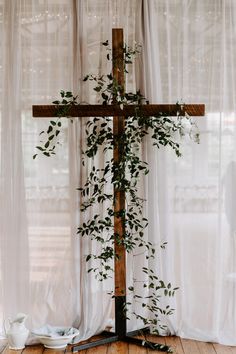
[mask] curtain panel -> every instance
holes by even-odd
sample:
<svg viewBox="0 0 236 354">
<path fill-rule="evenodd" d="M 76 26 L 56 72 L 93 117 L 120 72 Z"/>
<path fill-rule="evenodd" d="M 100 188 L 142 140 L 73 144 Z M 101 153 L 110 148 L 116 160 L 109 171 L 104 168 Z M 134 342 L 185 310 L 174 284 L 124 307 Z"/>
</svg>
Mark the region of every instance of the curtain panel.
<svg viewBox="0 0 236 354">
<path fill-rule="evenodd" d="M 180 287 L 173 304 L 176 313 L 166 321 L 170 331 L 183 337 L 232 345 L 236 344 L 234 333 L 236 324 L 235 315 L 236 304 L 235 299 L 236 272 L 235 265 L 235 146 L 235 85 L 236 81 L 235 70 L 236 59 L 235 44 L 235 31 L 236 5 L 234 1 L 181 1 L 143 0 L 144 82 L 144 92 L 151 102 L 167 102 L 204 103 L 206 107 L 206 117 L 196 118 L 200 133 L 200 144 L 196 145 L 188 139 L 184 139 L 182 147 L 182 158 L 176 158 L 173 153 L 161 151 L 158 155 L 149 150 L 148 158 L 153 167 L 148 182 L 148 198 L 151 210 L 151 224 L 157 238 L 164 238 L 168 243 L 166 253 L 161 258 L 161 269 L 164 276 Z"/>
<path fill-rule="evenodd" d="M 82 220 L 79 211 L 79 195 L 76 189 L 84 181 L 91 166 L 86 166 L 85 170 L 81 170 L 81 151 L 84 144 L 83 122 L 75 119 L 73 124 L 64 121 L 61 144 L 55 157 L 50 159 L 38 156 L 34 161 L 32 157 L 40 140 L 39 133 L 47 128 L 47 119 L 33 119 L 31 105 L 36 104 L 49 104 L 59 97 L 60 90 L 67 90 L 78 93 L 80 100 L 92 103 L 98 101 L 94 91 L 81 80 L 86 73 L 110 72 L 111 68 L 105 60 L 106 52 L 100 43 L 108 39 L 111 43 L 111 27 L 125 27 L 126 42 L 134 43 L 136 14 L 141 8 L 141 2 L 131 1 L 79 1 L 71 0 L 43 1 L 24 0 L 16 1 L 0 0 L 0 57 L 1 93 L 0 164 L 1 168 L 0 193 L 0 323 L 19 312 L 24 312 L 29 315 L 27 322 L 28 328 L 36 328 L 45 324 L 75 326 L 80 327 L 80 339 L 86 339 L 105 328 L 112 315 L 112 301 L 106 292 L 112 288 L 113 282 L 99 283 L 87 274 L 86 256 L 95 246 L 86 240 L 82 240 L 76 235 L 77 227 Z M 102 166 L 104 157 L 100 155 L 98 163 Z"/>
<path fill-rule="evenodd" d="M 62 144 L 54 158 L 38 156 L 36 160 L 31 159 L 39 140 L 39 133 L 47 127 L 47 119 L 32 119 L 31 104 L 48 104 L 58 98 L 61 89 L 79 93 L 80 101 L 93 103 L 97 101 L 97 96 L 90 86 L 81 81 L 84 74 L 109 72 L 111 68 L 101 43 L 107 39 L 111 42 L 111 28 L 124 27 L 125 41 L 132 45 L 135 40 L 142 44 L 143 50 L 126 84 L 128 90 L 140 88 L 150 102 L 171 103 L 178 101 L 206 104 L 206 118 L 196 118 L 202 140 L 198 146 L 186 137 L 182 144 L 182 157 L 177 159 L 171 151 L 154 151 L 148 138 L 143 145 L 143 155 L 152 167 L 146 182 L 142 181 L 142 192 L 147 199 L 145 214 L 149 217 L 148 238 L 158 246 L 163 240 L 168 242 L 167 250 L 160 250 L 155 266 L 162 278 L 181 288 L 170 303 L 175 309 L 174 315 L 162 319 L 168 328 L 168 333 L 175 333 L 183 337 L 236 345 L 234 337 L 236 323 L 235 310 L 235 224 L 234 209 L 235 153 L 235 31 L 236 5 L 233 0 L 197 0 L 130 0 L 126 1 L 62 0 L 35 1 L 31 0 L 0 0 L 0 174 L 0 322 L 22 311 L 28 314 L 28 327 L 35 328 L 44 324 L 77 326 L 81 329 L 80 338 L 85 339 L 105 328 L 113 313 L 112 303 L 107 293 L 113 282 L 98 283 L 86 273 L 85 256 L 96 246 L 76 236 L 77 227 L 83 219 L 79 212 L 79 196 L 75 190 L 85 179 L 91 164 L 81 171 L 81 152 L 85 143 L 83 130 L 84 120 L 63 123 Z M 142 257 L 128 257 L 128 278 L 129 284 L 144 262 Z M 142 325 L 133 319 L 129 323 L 130 330 Z M 104 156 L 100 156 L 96 163 L 104 164 Z M 162 298 L 163 304 L 170 302 Z"/>
</svg>

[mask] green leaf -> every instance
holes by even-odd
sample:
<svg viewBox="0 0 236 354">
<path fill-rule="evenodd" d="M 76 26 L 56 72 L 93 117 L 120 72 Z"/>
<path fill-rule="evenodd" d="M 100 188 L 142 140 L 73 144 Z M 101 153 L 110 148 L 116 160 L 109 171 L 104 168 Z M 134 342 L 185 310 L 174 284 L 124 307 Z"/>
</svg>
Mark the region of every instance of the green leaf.
<svg viewBox="0 0 236 354">
<path fill-rule="evenodd" d="M 91 75 L 86 75 L 83 79 L 84 82 L 88 80 L 90 76 Z"/>
<path fill-rule="evenodd" d="M 101 86 L 97 86 L 93 88 L 94 91 L 99 92 L 101 91 L 102 87 Z"/>
<path fill-rule="evenodd" d="M 109 97 L 103 92 L 102 94 L 102 98 L 105 100 L 108 100 Z"/>
<path fill-rule="evenodd" d="M 44 155 L 48 157 L 50 157 L 50 154 L 47 152 L 43 152 Z"/>
<path fill-rule="evenodd" d="M 50 124 L 47 130 L 47 134 L 49 134 L 53 129 L 53 128 Z"/>
<path fill-rule="evenodd" d="M 86 261 L 87 263 L 91 258 L 91 254 L 89 254 L 88 256 L 87 254 Z"/>
<path fill-rule="evenodd" d="M 103 47 L 104 46 L 108 46 L 109 44 L 108 40 L 104 41 L 106 42 L 102 42 Z"/>
</svg>

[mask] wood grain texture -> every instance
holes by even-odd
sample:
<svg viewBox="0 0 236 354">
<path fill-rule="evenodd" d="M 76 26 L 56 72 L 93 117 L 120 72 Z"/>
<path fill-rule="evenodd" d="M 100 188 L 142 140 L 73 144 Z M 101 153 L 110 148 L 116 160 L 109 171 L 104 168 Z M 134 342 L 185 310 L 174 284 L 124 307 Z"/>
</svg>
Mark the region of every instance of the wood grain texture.
<svg viewBox="0 0 236 354">
<path fill-rule="evenodd" d="M 5 340 L 0 340 L 0 353 L 2 353 L 6 351 L 7 345 L 7 341 Z"/>
<path fill-rule="evenodd" d="M 26 347 L 23 352 L 23 354 L 26 354 L 30 352 L 30 354 L 42 354 L 45 350 L 44 346 L 42 345 L 37 344 L 37 345 L 26 346 Z"/>
<path fill-rule="evenodd" d="M 122 240 L 125 234 L 125 222 L 124 217 L 118 216 L 115 213 L 114 220 L 114 234 L 115 238 L 114 243 L 115 259 L 114 263 L 115 279 L 115 296 L 124 296 L 126 292 L 126 252 Z M 123 37 L 123 29 L 112 29 L 112 46 L 113 68 L 113 76 L 123 92 L 125 83 L 124 76 L 124 70 Z M 118 213 L 126 208 L 125 197 L 125 191 L 120 189 L 114 188 L 114 212 Z M 115 142 L 118 137 L 123 135 L 125 128 L 125 120 L 123 116 L 114 116 L 113 123 L 113 131 Z M 119 164 L 122 158 L 123 152 L 123 143 L 116 143 L 114 145 L 113 158 L 114 156 L 114 164 Z M 117 172 L 114 176 L 115 180 L 117 177 Z M 115 98 L 113 98 L 114 102 Z"/>
<path fill-rule="evenodd" d="M 219 344 L 215 344 L 214 342 L 213 346 L 215 350 L 216 353 L 219 354 L 232 354 L 232 351 L 230 346 L 223 346 Z"/>
<path fill-rule="evenodd" d="M 198 341 L 182 339 L 178 337 L 173 336 L 169 337 L 148 336 L 149 340 L 158 343 L 165 344 L 171 346 L 173 350 L 173 354 L 236 354 L 236 347 L 228 346 L 212 343 L 207 343 Z M 116 342 L 110 344 L 89 349 L 78 352 L 80 354 L 144 354 L 159 353 L 159 352 L 150 350 L 140 347 L 122 342 Z M 35 345 L 31 346 L 27 346 L 24 350 L 17 351 L 9 350 L 6 346 L 3 352 L 5 354 L 49 354 L 60 354 L 64 353 L 67 354 L 71 353 L 71 346 L 67 347 L 66 351 L 57 350 L 59 351 L 46 349 L 41 345 Z M 100 338 L 99 336 L 95 336 L 92 340 Z M 0 343 L 1 346 L 1 340 Z"/>
<path fill-rule="evenodd" d="M 6 344 L 5 347 L 2 353 L 7 354 L 30 354 L 42 354 L 44 351 L 44 346 L 42 345 L 38 345 L 26 346 L 25 349 L 21 350 L 11 350 Z"/>
<path fill-rule="evenodd" d="M 197 342 L 196 343 L 201 354 L 216 354 L 216 352 L 213 345 L 211 344 L 213 343 L 199 342 L 201 341 Z"/>
<path fill-rule="evenodd" d="M 108 346 L 96 346 L 98 347 L 91 348 L 86 350 L 86 354 L 108 354 Z M 77 353 L 81 354 L 81 350 L 80 352 Z"/>
<path fill-rule="evenodd" d="M 166 338 L 161 336 L 153 335 L 148 335 L 148 339 L 150 342 L 166 345 Z M 147 353 L 150 354 L 154 353 L 156 352 L 151 349 L 147 349 Z"/>
<path fill-rule="evenodd" d="M 193 354 L 201 354 L 201 353 L 197 345 L 196 341 L 194 341 L 187 339 L 181 339 L 182 347 L 183 347 L 184 353 Z"/>
<path fill-rule="evenodd" d="M 100 334 L 94 336 L 88 340 L 81 341 L 73 344 L 72 345 L 68 345 L 67 348 L 66 352 L 71 353 L 73 349 L 73 347 L 75 347 L 79 344 L 87 344 L 85 343 L 96 341 L 104 338 L 104 336 Z M 82 354 L 88 354 L 95 353 L 91 350 L 95 351 L 95 350 L 97 351 L 98 349 L 98 353 L 106 354 L 107 352 L 107 347 L 106 345 L 104 346 L 97 346 L 86 350 L 82 350 L 77 353 Z M 90 351 L 88 351 L 89 349 Z"/>
<path fill-rule="evenodd" d="M 121 342 L 117 342 L 113 343 L 108 346 L 108 350 L 107 354 L 128 354 L 129 352 L 129 347 L 127 343 Z"/>
<path fill-rule="evenodd" d="M 65 349 L 54 349 L 44 348 L 43 353 L 44 354 L 63 354 L 65 353 Z M 23 354 L 25 354 L 24 352 Z"/>
<path fill-rule="evenodd" d="M 118 105 L 78 105 L 70 108 L 68 115 L 71 117 L 88 117 L 123 116 L 133 116 L 138 108 L 139 107 L 135 105 L 131 105 L 125 106 L 122 111 Z M 157 115 L 161 112 L 170 116 L 177 116 L 177 109 L 175 104 L 150 104 L 146 105 L 139 106 L 141 113 L 145 116 L 153 116 Z M 34 105 L 32 113 L 33 117 L 47 118 L 50 117 L 56 117 L 58 109 L 56 105 Z M 180 112 L 182 114 L 186 113 L 191 116 L 205 116 L 205 105 L 201 104 L 186 104 L 184 110 Z"/>
<path fill-rule="evenodd" d="M 185 352 L 184 352 L 180 338 L 175 336 L 171 336 L 169 337 L 165 337 L 166 339 L 166 345 L 170 346 L 173 350 L 175 354 L 185 354 Z"/>
<path fill-rule="evenodd" d="M 128 348 L 128 352 L 126 353 L 131 354 L 145 354 L 149 353 L 147 348 L 140 347 L 133 344 L 129 344 Z M 152 349 L 152 353 L 156 353 L 153 351 Z"/>
<path fill-rule="evenodd" d="M 23 353 L 23 350 L 13 350 L 9 349 L 8 345 L 3 351 L 4 354 L 19 354 Z M 25 352 L 25 349 L 24 350 Z"/>
<path fill-rule="evenodd" d="M 231 351 L 232 354 L 236 354 L 236 347 L 231 347 L 233 346 L 230 347 Z"/>
</svg>

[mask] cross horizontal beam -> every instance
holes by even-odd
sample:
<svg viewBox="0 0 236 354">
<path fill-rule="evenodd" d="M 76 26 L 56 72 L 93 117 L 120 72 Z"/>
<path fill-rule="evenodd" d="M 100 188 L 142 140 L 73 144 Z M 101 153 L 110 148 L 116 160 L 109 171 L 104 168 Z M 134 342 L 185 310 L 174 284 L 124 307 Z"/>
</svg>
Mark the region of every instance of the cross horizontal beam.
<svg viewBox="0 0 236 354">
<path fill-rule="evenodd" d="M 145 116 L 153 116 L 157 115 L 161 113 L 165 114 L 169 116 L 177 116 L 177 114 L 183 115 L 186 113 L 191 116 L 204 116 L 205 112 L 205 104 L 187 104 L 183 105 L 183 109 L 180 111 L 176 104 L 158 104 L 134 105 L 130 105 L 124 106 L 122 110 L 119 105 L 75 105 L 70 107 L 67 115 L 71 117 L 90 117 L 121 116 L 134 116 L 137 108 L 141 114 Z M 57 116 L 58 106 L 62 108 L 66 106 L 60 105 L 61 106 L 53 105 L 33 105 L 33 117 L 39 117 L 44 118 L 53 117 Z"/>
</svg>

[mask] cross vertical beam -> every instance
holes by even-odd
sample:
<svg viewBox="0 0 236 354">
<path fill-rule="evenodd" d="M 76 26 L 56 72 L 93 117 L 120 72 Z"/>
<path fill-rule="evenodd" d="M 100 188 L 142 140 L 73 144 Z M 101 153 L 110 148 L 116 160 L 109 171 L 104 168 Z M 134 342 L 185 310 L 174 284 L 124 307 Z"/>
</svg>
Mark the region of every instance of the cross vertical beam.
<svg viewBox="0 0 236 354">
<path fill-rule="evenodd" d="M 126 320 L 124 310 L 126 302 L 126 254 L 123 242 L 125 231 L 125 223 L 123 211 L 125 211 L 125 191 L 121 188 L 114 187 L 114 245 L 115 259 L 114 263 L 115 279 L 114 293 L 115 295 L 115 327 L 116 333 L 121 340 L 126 334 Z M 112 46 L 113 68 L 113 79 L 120 88 L 120 92 L 124 94 L 125 84 L 124 72 L 123 39 L 123 29 L 112 29 Z M 123 145 L 119 138 L 122 136 L 125 130 L 125 116 L 113 116 L 113 123 L 114 145 L 113 158 L 114 156 L 114 166 L 119 166 L 122 159 L 123 151 Z M 114 175 L 115 180 L 119 169 L 115 168 Z M 115 97 L 113 100 L 113 104 L 117 104 Z"/>
</svg>

